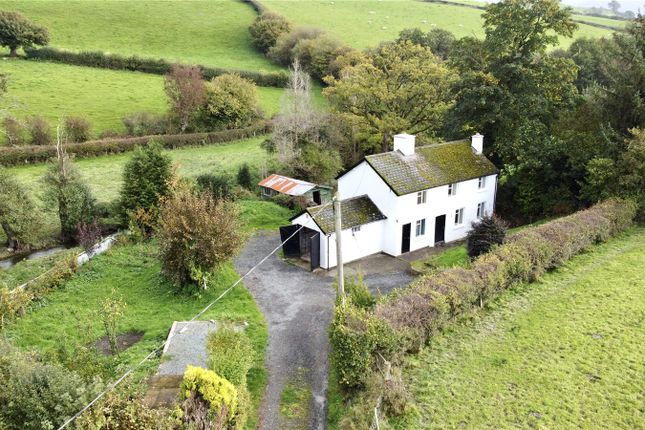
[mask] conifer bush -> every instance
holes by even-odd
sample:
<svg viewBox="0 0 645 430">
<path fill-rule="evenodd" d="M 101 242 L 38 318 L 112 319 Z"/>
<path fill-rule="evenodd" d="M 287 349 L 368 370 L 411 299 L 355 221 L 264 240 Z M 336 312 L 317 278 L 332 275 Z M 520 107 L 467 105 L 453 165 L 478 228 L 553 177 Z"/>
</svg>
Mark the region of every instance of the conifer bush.
<svg viewBox="0 0 645 430">
<path fill-rule="evenodd" d="M 506 236 L 507 228 L 506 223 L 496 216 L 492 216 L 486 215 L 477 222 L 472 222 L 472 229 L 468 232 L 466 242 L 468 255 L 472 260 L 482 254 L 489 252 L 493 246 L 502 244 Z"/>
</svg>

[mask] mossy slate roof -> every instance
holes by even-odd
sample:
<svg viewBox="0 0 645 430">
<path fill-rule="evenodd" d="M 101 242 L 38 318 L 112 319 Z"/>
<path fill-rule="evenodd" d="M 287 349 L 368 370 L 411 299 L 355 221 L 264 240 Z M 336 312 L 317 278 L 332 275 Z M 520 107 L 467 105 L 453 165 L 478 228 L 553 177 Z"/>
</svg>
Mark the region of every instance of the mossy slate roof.
<svg viewBox="0 0 645 430">
<path fill-rule="evenodd" d="M 397 151 L 371 155 L 364 158 L 369 164 L 393 190 L 398 195 L 403 195 L 456 182 L 468 180 L 497 173 L 497 168 L 482 154 L 475 154 L 469 141 L 458 141 L 417 147 L 414 155 L 406 156 Z"/>
<path fill-rule="evenodd" d="M 387 219 L 367 195 L 346 199 L 341 202 L 342 225 L 341 226 L 343 230 L 381 220 Z M 307 212 L 326 235 L 334 232 L 335 228 L 333 204 L 326 204 L 328 205 L 318 206 L 307 208 Z"/>
</svg>

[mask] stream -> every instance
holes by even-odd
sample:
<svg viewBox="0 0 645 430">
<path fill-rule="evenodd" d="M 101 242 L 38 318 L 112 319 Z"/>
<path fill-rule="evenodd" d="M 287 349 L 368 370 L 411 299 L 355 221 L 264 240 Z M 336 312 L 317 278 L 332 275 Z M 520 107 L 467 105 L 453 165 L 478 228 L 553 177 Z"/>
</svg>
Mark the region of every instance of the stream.
<svg viewBox="0 0 645 430">
<path fill-rule="evenodd" d="M 69 249 L 69 247 L 61 246 L 56 246 L 51 248 L 43 250 L 36 251 L 29 253 L 21 253 L 0 261 L 0 269 L 4 270 L 8 269 L 12 267 L 18 263 L 25 260 L 33 260 L 38 259 L 49 256 L 64 250 Z"/>
</svg>

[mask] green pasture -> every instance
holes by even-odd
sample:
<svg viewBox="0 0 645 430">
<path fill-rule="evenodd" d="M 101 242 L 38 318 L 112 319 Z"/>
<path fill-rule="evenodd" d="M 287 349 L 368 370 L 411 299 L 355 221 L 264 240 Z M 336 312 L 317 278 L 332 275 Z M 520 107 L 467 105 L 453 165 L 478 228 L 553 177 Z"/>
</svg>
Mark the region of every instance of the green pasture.
<svg viewBox="0 0 645 430">
<path fill-rule="evenodd" d="M 255 71 L 271 71 L 281 69 L 256 51 L 251 44 L 248 27 L 256 16 L 256 12 L 249 6 L 238 0 L 155 1 L 145 0 L 89 0 L 73 1 L 45 0 L 0 0 L 0 10 L 18 10 L 30 19 L 47 27 L 51 35 L 51 46 L 73 50 L 98 50 L 113 53 L 159 58 L 180 62 Z"/>
<path fill-rule="evenodd" d="M 0 57 L 0 70 L 9 76 L 9 89 L 2 101 L 2 105 L 9 108 L 8 112 L 18 117 L 37 115 L 45 116 L 54 126 L 63 117 L 69 115 L 81 115 L 91 120 L 94 132 L 97 136 L 102 131 L 109 129 L 124 131 L 122 118 L 130 113 L 141 111 L 164 113 L 168 107 L 163 87 L 163 77 L 139 72 L 117 71 L 45 62 L 30 61 Z M 266 117 L 270 117 L 279 110 L 283 89 L 270 87 L 257 87 L 258 102 Z"/>
<path fill-rule="evenodd" d="M 504 429 L 527 428 L 640 428 L 645 420 L 642 383 L 645 372 L 645 333 L 643 329 L 645 298 L 645 280 L 642 269 L 645 265 L 645 228 L 640 227 L 576 257 L 559 269 L 546 275 L 538 283 L 526 284 L 507 292 L 481 312 L 435 336 L 417 356 L 409 356 L 404 371 L 404 380 L 416 400 L 418 413 L 392 423 L 399 429 L 491 428 Z"/>
<path fill-rule="evenodd" d="M 280 13 L 298 25 L 321 27 L 351 46 L 360 49 L 377 45 L 382 41 L 396 39 L 401 29 L 418 27 L 426 32 L 436 27 L 448 30 L 458 37 L 471 36 L 483 37 L 481 10 L 453 5 L 449 5 L 412 0 L 300 0 L 296 1 L 274 0 L 264 0 L 263 4 L 273 11 Z M 581 24 L 574 37 L 594 37 L 609 36 L 611 31 Z M 562 39 L 560 46 L 565 48 L 571 43 L 571 39 Z"/>
</svg>

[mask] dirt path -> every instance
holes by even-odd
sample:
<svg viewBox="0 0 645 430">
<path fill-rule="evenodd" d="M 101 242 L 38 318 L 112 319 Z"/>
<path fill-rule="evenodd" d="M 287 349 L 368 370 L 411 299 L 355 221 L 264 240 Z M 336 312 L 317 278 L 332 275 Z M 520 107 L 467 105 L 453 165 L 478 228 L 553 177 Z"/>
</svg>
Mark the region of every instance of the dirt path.
<svg viewBox="0 0 645 430">
<path fill-rule="evenodd" d="M 328 327 L 332 317 L 332 310 L 335 294 L 332 287 L 333 277 L 324 272 L 315 274 L 285 262 L 275 254 L 245 279 L 245 284 L 254 296 L 268 323 L 269 341 L 266 359 L 269 379 L 261 414 L 259 428 L 263 430 L 273 430 L 295 428 L 322 430 L 326 428 L 328 363 L 329 350 Z M 275 232 L 260 232 L 250 240 L 236 262 L 238 273 L 244 273 L 279 244 L 279 235 Z M 300 424 L 295 424 L 280 413 L 281 399 L 284 388 L 295 384 L 311 394 L 305 398 L 311 398 L 311 404 Z M 366 275 L 367 284 L 382 291 L 405 285 L 410 281 L 410 277 L 402 273 L 388 273 L 380 275 Z"/>
</svg>

